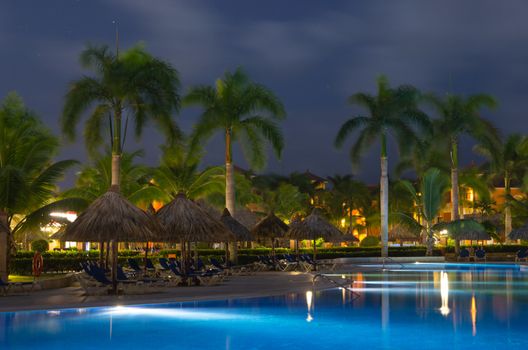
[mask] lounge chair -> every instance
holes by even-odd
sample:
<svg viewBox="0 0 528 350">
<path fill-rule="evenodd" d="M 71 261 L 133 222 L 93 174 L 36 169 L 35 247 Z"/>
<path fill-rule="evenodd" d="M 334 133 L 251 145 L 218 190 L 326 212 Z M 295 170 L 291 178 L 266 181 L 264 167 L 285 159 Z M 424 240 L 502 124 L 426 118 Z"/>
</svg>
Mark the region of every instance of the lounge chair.
<svg viewBox="0 0 528 350">
<path fill-rule="evenodd" d="M 484 249 L 480 248 L 475 251 L 474 259 L 475 263 L 477 261 L 486 261 L 486 253 Z"/>
<path fill-rule="evenodd" d="M 462 248 L 459 253 L 458 258 L 457 256 L 457 261 L 459 261 L 463 259 L 467 259 L 465 260 L 468 261 L 470 260 L 470 253 L 468 249 L 464 248 Z"/>
<path fill-rule="evenodd" d="M 170 271 L 169 262 L 170 261 L 166 258 L 159 258 L 159 263 L 162 269 L 162 270 L 169 271 Z"/>
<path fill-rule="evenodd" d="M 130 258 L 128 259 L 127 259 L 129 267 L 138 273 L 143 271 L 136 259 Z"/>
<path fill-rule="evenodd" d="M 523 261 L 528 261 L 528 249 L 526 248 L 521 248 L 517 253 L 515 259 L 516 262 Z"/>
<path fill-rule="evenodd" d="M 151 259 L 150 258 L 146 258 L 145 261 L 145 267 L 146 269 L 151 271 L 155 271 L 156 269 Z"/>
</svg>

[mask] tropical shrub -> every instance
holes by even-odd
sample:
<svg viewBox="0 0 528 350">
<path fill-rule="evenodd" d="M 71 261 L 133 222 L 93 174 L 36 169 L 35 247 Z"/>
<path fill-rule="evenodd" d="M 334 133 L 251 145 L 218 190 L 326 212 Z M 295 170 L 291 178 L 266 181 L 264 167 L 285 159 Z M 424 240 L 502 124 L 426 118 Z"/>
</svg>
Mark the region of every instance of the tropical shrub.
<svg viewBox="0 0 528 350">
<path fill-rule="evenodd" d="M 360 247 L 371 247 L 378 246 L 380 241 L 379 240 L 377 237 L 373 236 L 366 236 L 360 243 Z"/>
<path fill-rule="evenodd" d="M 47 251 L 49 249 L 49 245 L 47 241 L 42 239 L 38 240 L 31 242 L 31 247 L 32 251 L 37 252 L 37 251 L 42 253 L 43 252 Z"/>
</svg>

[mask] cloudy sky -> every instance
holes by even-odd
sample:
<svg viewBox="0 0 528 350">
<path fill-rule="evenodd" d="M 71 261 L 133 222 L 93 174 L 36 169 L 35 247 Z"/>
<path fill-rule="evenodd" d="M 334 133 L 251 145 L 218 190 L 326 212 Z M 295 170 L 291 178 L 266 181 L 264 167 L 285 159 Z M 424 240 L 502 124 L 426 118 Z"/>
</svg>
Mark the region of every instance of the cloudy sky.
<svg viewBox="0 0 528 350">
<path fill-rule="evenodd" d="M 484 115 L 497 123 L 503 133 L 528 132 L 525 113 L 528 88 L 528 3 L 520 0 L 497 1 L 477 0 L 354 1 L 284 0 L 249 1 L 245 0 L 98 0 L 49 0 L 45 1 L 3 0 L 0 4 L 0 97 L 15 89 L 50 127 L 56 130 L 68 82 L 83 74 L 77 56 L 87 42 L 114 45 L 114 19 L 119 22 L 121 46 L 126 48 L 141 40 L 153 54 L 170 62 L 180 71 L 184 91 L 193 84 L 210 84 L 225 71 L 242 65 L 253 79 L 273 89 L 286 105 L 288 119 L 282 124 L 287 145 L 281 161 L 271 160 L 266 170 L 281 173 L 309 170 L 324 176 L 352 172 L 347 150 L 334 150 L 332 141 L 341 124 L 360 111 L 345 104 L 346 97 L 357 91 L 373 91 L 376 77 L 382 73 L 388 76 L 392 84 L 410 83 L 426 91 L 447 92 L 466 94 L 485 92 L 498 97 L 500 108 Z M 159 158 L 159 133 L 148 128 L 141 141 L 127 140 L 127 150 L 145 149 L 145 163 L 155 165 Z M 365 155 L 361 168 L 353 171 L 362 179 L 374 183 L 378 173 L 377 148 L 373 147 L 370 153 Z M 87 159 L 81 137 L 77 142 L 64 148 L 59 158 Z M 221 164 L 223 155 L 218 149 L 222 140 L 217 137 L 208 146 L 204 164 Z M 183 128 L 189 131 L 200 110 L 183 110 L 177 118 Z M 470 144 L 466 142 L 462 148 L 462 159 L 467 163 L 476 158 L 471 153 Z M 234 161 L 245 168 L 243 157 L 238 153 Z M 397 154 L 392 153 L 393 165 Z"/>
</svg>

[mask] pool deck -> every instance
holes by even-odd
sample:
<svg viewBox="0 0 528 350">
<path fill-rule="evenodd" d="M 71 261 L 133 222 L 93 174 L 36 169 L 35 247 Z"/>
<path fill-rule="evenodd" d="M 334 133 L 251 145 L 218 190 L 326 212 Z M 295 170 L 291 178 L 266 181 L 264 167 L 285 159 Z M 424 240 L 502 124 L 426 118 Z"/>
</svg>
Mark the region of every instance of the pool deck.
<svg viewBox="0 0 528 350">
<path fill-rule="evenodd" d="M 81 287 L 70 287 L 46 290 L 36 290 L 28 294 L 17 294 L 5 296 L 0 296 L 0 312 L 45 309 L 77 308 L 86 307 L 165 303 L 174 302 L 223 299 L 264 296 L 279 295 L 291 292 L 303 292 L 312 288 L 321 289 L 331 287 L 329 283 L 323 280 L 317 282 L 315 287 L 312 282 L 313 275 L 308 273 L 288 272 L 261 272 L 254 275 L 246 276 L 230 276 L 228 280 L 217 286 L 175 287 L 165 287 L 158 293 L 135 295 L 124 295 L 84 296 Z"/>
</svg>

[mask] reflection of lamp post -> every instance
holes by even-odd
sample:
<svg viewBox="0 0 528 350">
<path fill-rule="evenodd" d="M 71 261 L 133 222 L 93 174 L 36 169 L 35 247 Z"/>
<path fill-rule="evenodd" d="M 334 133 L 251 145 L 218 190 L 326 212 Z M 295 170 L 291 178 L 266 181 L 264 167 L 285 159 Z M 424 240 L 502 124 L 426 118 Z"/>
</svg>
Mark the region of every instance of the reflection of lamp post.
<svg viewBox="0 0 528 350">
<path fill-rule="evenodd" d="M 448 304 L 449 290 L 449 282 L 447 273 L 445 271 L 441 271 L 441 297 L 442 305 L 440 309 L 441 315 L 445 316 L 449 315 L 450 311 Z"/>
<path fill-rule="evenodd" d="M 471 311 L 472 329 L 472 335 L 475 336 L 476 336 L 476 321 L 477 311 L 475 295 L 473 293 L 471 301 Z"/>
<path fill-rule="evenodd" d="M 313 305 L 313 292 L 311 291 L 307 291 L 306 294 L 307 312 L 307 316 L 306 320 L 307 322 L 311 322 L 313 319 L 311 312 Z"/>
</svg>

